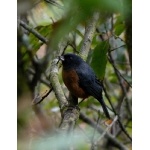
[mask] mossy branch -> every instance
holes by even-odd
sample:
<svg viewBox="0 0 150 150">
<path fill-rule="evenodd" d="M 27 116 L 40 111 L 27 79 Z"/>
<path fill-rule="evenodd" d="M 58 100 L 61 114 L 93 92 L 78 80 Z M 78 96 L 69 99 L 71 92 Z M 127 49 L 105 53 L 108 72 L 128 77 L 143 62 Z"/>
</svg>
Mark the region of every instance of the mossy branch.
<svg viewBox="0 0 150 150">
<path fill-rule="evenodd" d="M 52 85 L 53 89 L 54 92 L 58 101 L 60 109 L 61 110 L 66 106 L 68 105 L 68 101 L 67 101 L 65 96 L 61 87 L 61 84 L 59 83 L 58 74 L 58 67 L 57 62 L 58 64 L 58 60 L 57 58 L 53 60 L 51 64 L 50 73 L 50 81 Z"/>
<path fill-rule="evenodd" d="M 91 18 L 88 23 L 86 28 L 85 31 L 83 42 L 80 50 L 80 55 L 85 61 L 87 58 L 88 54 L 90 50 L 91 45 L 94 35 L 96 28 L 97 23 L 99 18 L 99 12 L 94 12 L 93 16 Z"/>
</svg>

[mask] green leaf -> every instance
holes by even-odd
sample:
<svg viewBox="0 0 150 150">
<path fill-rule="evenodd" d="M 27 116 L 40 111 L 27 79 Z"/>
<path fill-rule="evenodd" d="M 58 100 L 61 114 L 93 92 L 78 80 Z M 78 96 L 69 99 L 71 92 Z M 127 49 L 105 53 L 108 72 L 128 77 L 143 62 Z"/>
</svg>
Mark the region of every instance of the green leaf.
<svg viewBox="0 0 150 150">
<path fill-rule="evenodd" d="M 108 50 L 109 46 L 108 42 L 106 41 L 101 42 L 99 45 L 98 44 L 94 50 L 93 54 L 92 59 L 91 65 L 96 74 L 101 81 L 104 77 L 105 73 L 105 72 L 107 61 L 107 56 L 106 54 Z"/>
<path fill-rule="evenodd" d="M 33 51 L 34 55 L 39 48 L 40 48 L 41 44 L 43 44 L 36 36 L 31 33 L 29 35 L 30 42 L 32 46 Z M 39 32 L 42 36 L 48 39 L 48 37 L 50 34 L 52 30 L 52 29 L 51 25 L 47 25 L 49 26 L 39 26 L 34 29 Z"/>
<path fill-rule="evenodd" d="M 125 25 L 123 24 L 120 24 L 116 25 L 114 29 L 115 35 L 119 36 L 125 29 Z"/>
<path fill-rule="evenodd" d="M 114 24 L 114 27 L 120 24 L 123 24 L 124 20 L 124 19 L 122 15 L 117 15 L 116 18 L 116 20 Z"/>
</svg>

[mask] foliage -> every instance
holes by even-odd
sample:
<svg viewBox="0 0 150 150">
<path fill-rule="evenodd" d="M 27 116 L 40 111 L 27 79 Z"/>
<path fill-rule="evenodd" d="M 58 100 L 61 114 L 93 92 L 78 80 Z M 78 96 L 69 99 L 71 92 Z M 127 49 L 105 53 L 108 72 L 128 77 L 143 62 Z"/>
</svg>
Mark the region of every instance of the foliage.
<svg viewBox="0 0 150 150">
<path fill-rule="evenodd" d="M 88 55 L 87 62 L 91 65 L 97 76 L 103 83 L 104 89 L 103 96 L 113 119 L 117 113 L 125 131 L 124 131 L 117 122 L 114 127 L 115 129 L 113 134 L 120 143 L 128 143 L 124 145 L 131 149 L 131 142 L 128 136 L 132 136 L 132 93 L 131 88 L 132 80 L 131 75 L 132 49 L 132 41 L 128 41 L 132 36 L 131 8 L 132 6 L 131 1 L 119 0 L 110 1 L 112 0 L 81 0 L 71 1 L 65 0 L 63 1 L 45 0 L 38 2 L 25 1 L 30 5 L 29 9 L 28 6 L 25 11 L 18 8 L 19 12 L 18 27 L 17 48 L 17 53 L 18 57 L 17 61 L 18 73 L 17 79 L 18 93 L 18 116 L 17 120 L 18 126 L 18 149 L 63 149 L 63 146 L 75 149 L 90 149 L 94 142 L 98 149 L 113 149 L 110 141 L 108 141 L 104 138 L 101 140 L 101 134 L 98 133 L 96 128 L 94 129 L 80 118 L 77 122 L 73 133 L 67 137 L 62 133 L 56 133 L 62 120 L 59 106 L 56 98 L 55 91 L 53 91 L 44 98 L 44 96 L 52 87 L 49 76 L 50 74 L 50 68 L 52 60 L 63 53 L 73 52 L 74 53 L 79 54 L 85 37 L 85 29 L 90 22 L 90 19 L 94 12 L 98 12 L 100 14 L 98 22 L 96 24 L 96 31 L 94 31 L 94 36 L 91 42 L 91 46 Z M 90 97 L 79 104 L 80 110 L 83 113 L 105 130 L 107 128 L 104 124 L 106 118 L 105 117 L 99 102 L 92 97 Z M 58 75 L 60 84 L 67 98 L 68 96 L 68 91 L 64 85 L 61 76 L 61 66 L 60 64 Z M 59 48 L 64 45 L 59 44 L 65 39 L 68 43 L 60 54 Z M 20 21 L 24 21 L 27 26 L 31 27 L 33 32 L 24 28 Z M 45 42 L 41 41 L 39 37 L 34 34 L 34 31 L 37 31 L 41 37 L 45 39 Z M 31 106 L 35 99 L 39 102 L 39 104 Z M 24 5 L 23 1 L 20 1 L 18 7 L 20 7 Z"/>
</svg>

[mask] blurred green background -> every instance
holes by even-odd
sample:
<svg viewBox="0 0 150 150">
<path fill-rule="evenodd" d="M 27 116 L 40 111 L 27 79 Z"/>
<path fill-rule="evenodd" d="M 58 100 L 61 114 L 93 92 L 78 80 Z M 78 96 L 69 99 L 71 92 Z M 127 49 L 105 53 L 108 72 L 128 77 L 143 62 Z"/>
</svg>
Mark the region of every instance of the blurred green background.
<svg viewBox="0 0 150 150">
<path fill-rule="evenodd" d="M 116 111 L 120 116 L 121 121 L 129 135 L 132 136 L 132 75 L 132 1 L 128 0 L 81 0 L 74 1 L 70 0 L 44 0 L 39 1 L 33 0 L 18 0 L 18 9 L 17 60 L 17 91 L 18 101 L 17 112 L 18 150 L 23 150 L 32 149 L 30 150 L 64 149 L 69 142 L 70 138 L 59 136 L 58 137 L 57 130 L 61 121 L 61 116 L 58 102 L 53 91 L 39 104 L 35 106 L 31 105 L 36 96 L 37 97 L 45 94 L 50 88 L 49 71 L 50 63 L 56 56 L 58 49 L 57 47 L 62 38 L 69 37 L 69 41 L 64 53 L 72 52 L 73 53 L 79 54 L 82 43 L 84 38 L 85 30 L 89 20 L 94 12 L 98 12 L 100 15 L 94 35 L 87 61 L 91 66 L 100 80 L 103 80 L 103 84 Z M 100 136 L 97 132 L 94 134 L 95 130 L 86 123 L 81 120 L 78 120 L 73 135 L 71 136 L 71 144 L 70 149 L 74 149 L 78 150 L 91 148 L 91 141 L 97 140 Z M 98 110 L 100 110 L 100 121 L 97 123 L 105 129 L 104 120 L 106 119 L 103 113 L 99 102 L 92 97 L 90 97 L 80 104 L 80 111 L 96 122 L 98 118 L 99 114 Z M 132 143 L 117 125 L 114 135 L 121 142 L 131 149 Z M 33 34 L 24 28 L 20 23 L 21 20 L 28 26 L 38 32 L 42 36 L 49 42 L 44 42 L 40 40 Z M 109 145 L 104 139 L 97 142 L 97 149 L 108 149 Z M 64 85 L 61 76 L 61 66 L 59 72 L 59 79 L 66 96 L 68 95 L 68 91 Z M 108 98 L 105 92 L 103 92 L 104 99 L 109 108 L 111 108 Z M 115 115 L 113 111 L 109 110 L 111 115 L 114 117 Z"/>
</svg>

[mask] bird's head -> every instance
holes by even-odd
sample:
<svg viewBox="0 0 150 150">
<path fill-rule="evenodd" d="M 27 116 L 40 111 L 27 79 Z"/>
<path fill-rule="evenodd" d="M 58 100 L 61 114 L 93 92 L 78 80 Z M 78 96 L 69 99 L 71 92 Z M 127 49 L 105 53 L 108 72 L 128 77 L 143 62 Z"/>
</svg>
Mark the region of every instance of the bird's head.
<svg viewBox="0 0 150 150">
<path fill-rule="evenodd" d="M 59 57 L 59 58 L 62 62 L 63 68 L 66 69 L 74 68 L 80 65 L 81 63 L 82 65 L 83 60 L 78 56 L 74 54 L 68 53 L 70 54 L 65 54 Z"/>
</svg>

